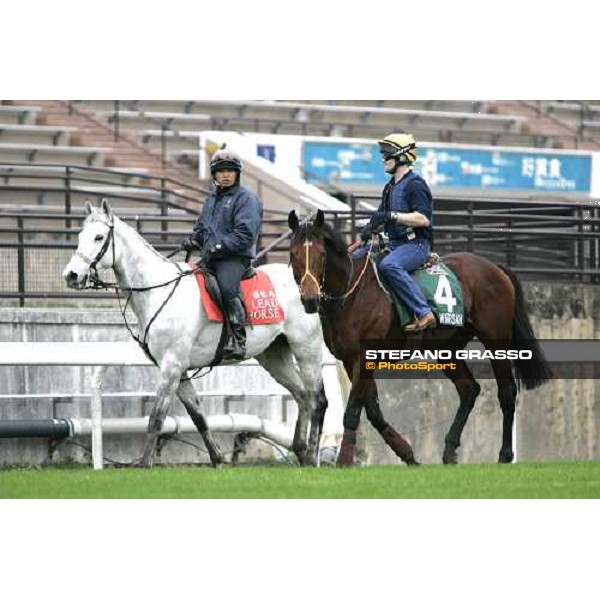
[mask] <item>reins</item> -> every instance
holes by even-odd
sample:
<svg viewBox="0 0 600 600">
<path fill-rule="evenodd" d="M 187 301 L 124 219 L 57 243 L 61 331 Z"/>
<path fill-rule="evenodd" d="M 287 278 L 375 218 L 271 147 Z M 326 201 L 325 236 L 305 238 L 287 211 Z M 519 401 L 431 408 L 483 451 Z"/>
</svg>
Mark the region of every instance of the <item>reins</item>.
<svg viewBox="0 0 600 600">
<path fill-rule="evenodd" d="M 334 300 L 344 300 L 350 296 L 355 290 L 362 279 L 370 262 L 370 258 L 371 256 L 373 243 L 371 241 L 362 270 L 352 287 L 352 288 L 340 296 L 335 296 L 327 295 L 327 299 Z M 352 260 L 348 254 L 351 265 L 351 270 L 349 280 L 350 282 L 353 271 L 354 265 Z"/>
<path fill-rule="evenodd" d="M 182 271 L 178 264 L 174 264 L 181 273 L 171 281 L 155 286 L 150 286 L 146 288 L 126 288 L 129 292 L 125 306 L 122 307 L 119 291 L 125 289 L 115 285 L 114 287 L 118 301 L 120 310 L 126 327 L 132 337 L 140 346 L 148 358 L 158 367 L 158 363 L 151 353 L 147 342 L 147 338 L 152 324 L 173 296 L 183 277 L 193 273 L 193 271 Z M 144 334 L 142 339 L 134 333 L 129 324 L 126 317 L 126 311 L 134 291 L 146 291 L 163 287 L 175 281 L 175 284 L 164 301 L 149 321 L 144 330 Z"/>
<path fill-rule="evenodd" d="M 178 264 L 174 263 L 175 267 L 179 270 L 179 274 L 171 280 L 151 286 L 139 287 L 122 287 L 117 284 L 103 281 L 98 275 L 96 266 L 106 253 L 110 244 L 112 245 L 113 257 L 113 271 L 115 266 L 115 251 L 114 218 L 108 222 L 109 232 L 101 250 L 93 261 L 77 250 L 76 255 L 90 266 L 90 270 L 85 287 L 89 289 L 113 289 L 116 294 L 120 310 L 126 327 L 131 336 L 140 346 L 148 358 L 158 367 L 158 363 L 150 351 L 147 340 L 151 326 L 172 297 L 183 278 L 198 271 L 198 267 L 189 270 L 183 271 Z M 175 284 L 167 296 L 146 326 L 142 337 L 136 335 L 127 321 L 126 312 L 134 292 L 144 292 L 168 286 L 173 283 Z M 123 308 L 119 291 L 128 293 L 127 299 Z M 168 256 L 173 256 L 179 249 Z"/>
</svg>

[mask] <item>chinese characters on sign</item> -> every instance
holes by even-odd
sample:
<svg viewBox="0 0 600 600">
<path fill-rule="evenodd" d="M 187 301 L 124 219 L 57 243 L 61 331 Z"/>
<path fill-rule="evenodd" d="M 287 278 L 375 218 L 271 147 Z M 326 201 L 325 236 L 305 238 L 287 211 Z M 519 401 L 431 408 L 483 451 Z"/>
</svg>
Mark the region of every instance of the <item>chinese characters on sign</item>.
<svg viewBox="0 0 600 600">
<path fill-rule="evenodd" d="M 252 294 L 251 305 L 248 309 L 250 314 L 249 316 L 252 321 L 257 321 L 267 319 L 280 318 L 280 307 L 274 291 L 256 290 Z"/>
</svg>

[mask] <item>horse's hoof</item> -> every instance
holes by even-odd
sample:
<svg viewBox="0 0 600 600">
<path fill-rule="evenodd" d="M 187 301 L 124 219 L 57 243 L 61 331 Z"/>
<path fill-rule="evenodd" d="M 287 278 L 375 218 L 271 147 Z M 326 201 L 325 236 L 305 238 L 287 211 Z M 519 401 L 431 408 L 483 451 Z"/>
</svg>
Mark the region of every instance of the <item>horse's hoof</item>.
<svg viewBox="0 0 600 600">
<path fill-rule="evenodd" d="M 505 452 L 501 451 L 499 455 L 498 463 L 503 464 L 508 464 L 512 463 L 514 459 L 514 455 L 512 451 L 510 452 Z"/>
<path fill-rule="evenodd" d="M 421 463 L 417 461 L 417 460 L 413 458 L 412 460 L 406 461 L 406 465 L 409 467 L 416 467 L 421 465 Z"/>
<path fill-rule="evenodd" d="M 217 468 L 221 466 L 225 461 L 224 457 L 220 452 L 216 454 L 212 453 L 210 456 L 211 467 Z"/>
<path fill-rule="evenodd" d="M 352 467 L 357 466 L 354 459 L 354 455 L 349 455 L 341 452 L 337 459 L 336 463 L 336 467 Z"/>
<path fill-rule="evenodd" d="M 448 448 L 448 447 L 444 450 L 443 457 L 443 464 L 448 465 L 458 464 L 458 457 L 457 452 L 455 448 Z"/>
<path fill-rule="evenodd" d="M 295 455 L 300 466 L 304 466 L 306 463 L 307 459 L 307 455 L 305 451 L 297 451 L 293 450 L 294 454 Z"/>
</svg>

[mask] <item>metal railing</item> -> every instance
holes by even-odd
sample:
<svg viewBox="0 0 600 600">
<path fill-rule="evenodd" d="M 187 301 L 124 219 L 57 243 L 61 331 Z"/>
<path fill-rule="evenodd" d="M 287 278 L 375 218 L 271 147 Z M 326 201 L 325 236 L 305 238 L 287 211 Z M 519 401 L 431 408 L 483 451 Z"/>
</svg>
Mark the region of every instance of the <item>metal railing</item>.
<svg viewBox="0 0 600 600">
<path fill-rule="evenodd" d="M 0 167 L 0 191 L 4 194 L 11 192 L 39 192 L 49 194 L 62 194 L 64 198 L 64 210 L 67 214 L 71 212 L 73 194 L 78 193 L 94 196 L 118 197 L 123 199 L 144 202 L 143 194 L 155 194 L 148 202 L 162 207 L 162 212 L 166 214 L 167 208 L 175 208 L 190 211 L 197 211 L 201 206 L 203 201 L 210 192 L 205 188 L 192 186 L 188 183 L 168 177 L 157 177 L 144 172 L 128 171 L 47 163 L 38 163 L 32 164 L 1 162 Z M 116 194 L 109 191 L 95 190 L 90 186 L 110 186 L 125 189 Z"/>
<path fill-rule="evenodd" d="M 173 252 L 191 230 L 203 200 L 199 196 L 209 192 L 171 179 L 84 167 L 68 167 L 61 165 L 43 165 L 49 172 L 45 174 L 29 166 L 0 164 L 0 201 L 20 192 L 36 192 L 54 195 L 55 204 L 25 209 L 0 204 L 0 298 L 16 299 L 22 307 L 28 299 L 107 298 L 107 293 L 77 292 L 68 289 L 59 275 L 76 247 L 76 234 L 85 216 L 80 199 L 106 197 L 113 198 L 118 206 L 117 213 L 161 252 Z M 555 201 L 446 197 L 436 196 L 435 201 L 435 250 L 441 254 L 465 250 L 483 255 L 493 261 L 507 265 L 525 278 L 590 283 L 600 283 L 600 207 L 584 199 L 577 201 Z M 260 262 L 288 262 L 289 241 L 286 211 L 266 210 L 262 233 L 259 240 Z M 367 202 L 375 207 L 379 202 L 379 196 L 348 194 L 346 199 L 352 210 L 345 212 L 325 211 L 327 221 L 351 243 L 356 237 L 372 212 L 355 208 Z M 117 179 L 121 190 L 112 192 L 100 188 L 114 186 Z"/>
<path fill-rule="evenodd" d="M 30 213 L 0 210 L 0 298 L 17 299 L 20 306 L 25 306 L 27 299 L 99 299 L 113 297 L 111 292 L 71 291 L 62 280 L 61 274 L 62 270 L 77 247 L 76 233 L 87 215 L 81 211 L 68 213 Z M 171 253 L 179 248 L 182 241 L 191 231 L 196 219 L 195 215 L 133 215 L 120 212 L 119 217 L 131 226 L 161 253 Z M 271 242 L 280 238 L 280 231 L 287 227 L 287 218 L 277 214 L 264 220 L 264 227 L 272 230 L 262 232 L 259 241 L 261 247 L 266 246 L 275 250 Z M 185 260 L 183 252 L 173 260 Z M 111 276 L 106 276 L 107 281 L 112 281 Z"/>
<path fill-rule="evenodd" d="M 509 267 L 527 279 L 543 279 L 547 280 L 596 283 L 600 282 L 600 207 L 588 200 L 568 202 L 545 202 L 529 200 L 474 198 L 463 199 L 437 196 L 434 200 L 435 251 L 443 255 L 458 251 L 474 252 Z M 351 216 L 332 213 L 333 225 L 348 234 L 357 230 L 361 219 L 369 219 L 370 211 L 359 211 L 354 208 L 361 201 L 367 201 L 376 206 L 380 199 L 373 195 L 350 197 L 353 208 Z"/>
</svg>

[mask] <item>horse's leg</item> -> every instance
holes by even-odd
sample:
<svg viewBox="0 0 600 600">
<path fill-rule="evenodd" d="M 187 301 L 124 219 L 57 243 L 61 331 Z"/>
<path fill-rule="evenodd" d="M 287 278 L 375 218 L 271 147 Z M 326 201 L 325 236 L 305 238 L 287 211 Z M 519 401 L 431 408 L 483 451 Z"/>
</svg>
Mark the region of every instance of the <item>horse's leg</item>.
<svg viewBox="0 0 600 600">
<path fill-rule="evenodd" d="M 309 347 L 306 343 L 299 345 L 291 340 L 287 340 L 296 359 L 300 376 L 304 386 L 307 409 L 307 417 L 310 427 L 308 436 L 306 460 L 308 464 L 318 465 L 319 449 L 324 418 L 328 403 L 325 394 L 322 376 L 322 348 L 320 340 L 318 346 Z"/>
<path fill-rule="evenodd" d="M 298 417 L 296 423 L 292 448 L 301 465 L 307 464 L 316 464 L 312 462 L 307 462 L 311 459 L 307 456 L 307 432 L 308 426 L 309 400 L 297 367 L 294 363 L 291 349 L 284 336 L 280 336 L 260 355 L 255 356 L 256 360 L 263 366 L 275 380 L 289 391 L 298 405 Z"/>
<path fill-rule="evenodd" d="M 214 468 L 223 463 L 223 455 L 218 445 L 214 439 L 207 425 L 205 418 L 199 409 L 196 393 L 190 380 L 182 378 L 177 389 L 177 394 L 186 409 L 187 412 L 202 437 L 210 458 L 211 464 Z"/>
<path fill-rule="evenodd" d="M 157 398 L 149 416 L 149 422 L 142 460 L 140 464 L 144 467 L 152 467 L 154 462 L 158 438 L 166 416 L 168 412 L 171 401 L 175 394 L 181 375 L 181 367 L 178 361 L 172 357 L 167 355 L 160 364 L 161 378 L 157 391 Z"/>
<path fill-rule="evenodd" d="M 514 458 L 512 439 L 517 390 L 510 360 L 490 360 L 498 388 L 498 397 L 503 416 L 503 423 L 502 444 L 499 456 L 499 463 L 511 463 Z M 498 306 L 488 305 L 495 310 L 493 320 L 489 313 L 480 313 L 477 318 L 479 331 L 478 336 L 486 349 L 491 351 L 500 350 L 507 350 L 511 348 L 513 324 L 514 302 L 505 302 Z"/>
<path fill-rule="evenodd" d="M 380 407 L 376 383 L 373 379 L 366 381 L 361 381 L 364 395 L 363 402 L 367 416 L 370 422 L 397 456 L 408 465 L 416 465 L 420 464 L 415 459 L 413 450 L 409 442 L 388 423 L 384 417 Z"/>
<path fill-rule="evenodd" d="M 316 413 L 315 411 L 316 416 L 318 431 L 319 434 L 318 439 L 319 444 L 323 430 L 325 416 L 328 406 L 328 401 L 325 392 L 324 384 L 321 382 L 318 399 Z"/>
<path fill-rule="evenodd" d="M 453 383 L 458 393 L 460 401 L 459 406 L 452 424 L 445 438 L 445 446 L 443 454 L 443 464 L 457 464 L 458 461 L 457 450 L 461 442 L 461 436 L 470 414 L 474 406 L 476 400 L 481 390 L 480 386 L 473 377 L 465 361 L 461 360 L 455 360 L 456 370 L 444 369 L 444 373 Z"/>
<path fill-rule="evenodd" d="M 361 399 L 360 392 L 354 384 L 351 389 L 348 402 L 343 417 L 343 424 L 344 430 L 340 448 L 337 459 L 337 466 L 353 466 L 357 439 L 357 430 L 359 425 L 363 405 Z"/>
<path fill-rule="evenodd" d="M 498 398 L 503 415 L 502 445 L 499 455 L 498 463 L 512 463 L 514 458 L 513 445 L 513 429 L 516 403 L 517 389 L 512 370 L 512 366 L 510 360 L 492 360 L 491 362 L 498 388 Z M 490 344 L 490 349 L 492 349 L 493 344 Z M 488 344 L 484 342 L 487 348 Z"/>
</svg>

